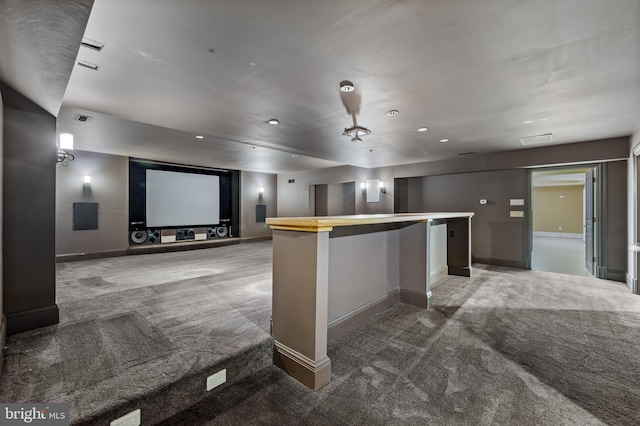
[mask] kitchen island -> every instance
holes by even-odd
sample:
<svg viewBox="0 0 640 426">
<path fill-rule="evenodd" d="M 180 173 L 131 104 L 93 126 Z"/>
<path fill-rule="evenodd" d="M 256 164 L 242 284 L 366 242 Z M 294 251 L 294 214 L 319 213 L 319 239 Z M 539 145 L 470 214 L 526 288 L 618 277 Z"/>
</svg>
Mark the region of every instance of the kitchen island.
<svg viewBox="0 0 640 426">
<path fill-rule="evenodd" d="M 374 315 L 400 302 L 426 308 L 431 307 L 432 295 L 430 288 L 430 239 L 432 226 L 446 225 L 446 261 L 449 275 L 471 276 L 471 219 L 474 213 L 466 212 L 450 213 L 420 213 L 306 217 L 267 218 L 267 223 L 273 231 L 273 298 L 272 335 L 274 339 L 273 363 L 310 388 L 316 390 L 328 384 L 331 378 L 331 362 L 327 354 L 327 341 L 338 336 Z"/>
</svg>

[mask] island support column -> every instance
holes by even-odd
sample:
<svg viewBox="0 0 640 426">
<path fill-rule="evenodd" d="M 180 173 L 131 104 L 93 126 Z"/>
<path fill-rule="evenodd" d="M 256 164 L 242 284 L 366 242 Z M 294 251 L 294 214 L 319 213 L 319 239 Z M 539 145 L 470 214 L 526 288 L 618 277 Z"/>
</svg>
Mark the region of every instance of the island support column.
<svg viewBox="0 0 640 426">
<path fill-rule="evenodd" d="M 328 292 L 329 258 L 329 230 L 317 232 L 306 232 L 282 230 L 273 230 L 273 298 L 272 335 L 274 339 L 274 349 L 273 360 L 274 364 L 313 390 L 317 390 L 328 384 L 331 379 L 331 364 L 327 354 Z"/>
</svg>

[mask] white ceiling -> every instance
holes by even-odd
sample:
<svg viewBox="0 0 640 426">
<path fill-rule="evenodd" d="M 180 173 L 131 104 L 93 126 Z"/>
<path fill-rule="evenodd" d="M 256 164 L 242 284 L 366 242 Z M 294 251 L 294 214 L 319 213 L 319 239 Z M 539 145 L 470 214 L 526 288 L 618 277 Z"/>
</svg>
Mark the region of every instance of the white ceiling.
<svg viewBox="0 0 640 426">
<path fill-rule="evenodd" d="M 215 0 L 95 0 L 84 36 L 106 44 L 100 52 L 81 47 L 77 58 L 99 65 L 97 72 L 75 64 L 59 113 L 59 131 L 75 133 L 77 149 L 208 166 L 270 172 L 303 170 L 344 164 L 373 167 L 437 160 L 468 152 L 483 153 L 524 148 L 518 139 L 552 132 L 555 144 L 628 136 L 640 122 L 640 2 L 636 0 L 454 0 Z M 373 131 L 357 145 L 341 132 L 353 124 L 344 104 L 359 106 L 358 123 Z M 345 79 L 355 82 L 356 92 L 341 97 L 339 82 Z M 84 124 L 74 119 L 80 112 L 94 117 Z M 275 126 L 264 123 L 275 116 L 282 124 Z M 385 112 L 396 108 L 400 114 L 390 118 Z M 427 132 L 416 132 L 422 126 L 430 127 Z"/>
</svg>

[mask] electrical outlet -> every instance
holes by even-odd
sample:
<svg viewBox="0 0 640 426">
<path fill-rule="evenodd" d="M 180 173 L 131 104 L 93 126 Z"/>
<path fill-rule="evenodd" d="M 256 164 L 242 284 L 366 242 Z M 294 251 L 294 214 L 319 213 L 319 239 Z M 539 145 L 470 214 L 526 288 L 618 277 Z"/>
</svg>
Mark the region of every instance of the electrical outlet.
<svg viewBox="0 0 640 426">
<path fill-rule="evenodd" d="M 113 420 L 110 424 L 110 426 L 141 426 L 141 409 L 137 409 L 117 419 Z"/>
<path fill-rule="evenodd" d="M 212 375 L 207 378 L 206 383 L 207 391 L 209 391 L 218 386 L 226 382 L 226 369 L 224 369 Z"/>
<path fill-rule="evenodd" d="M 562 231 L 563 229 L 562 225 L 561 227 L 560 225 L 558 228 L 559 231 Z"/>
</svg>

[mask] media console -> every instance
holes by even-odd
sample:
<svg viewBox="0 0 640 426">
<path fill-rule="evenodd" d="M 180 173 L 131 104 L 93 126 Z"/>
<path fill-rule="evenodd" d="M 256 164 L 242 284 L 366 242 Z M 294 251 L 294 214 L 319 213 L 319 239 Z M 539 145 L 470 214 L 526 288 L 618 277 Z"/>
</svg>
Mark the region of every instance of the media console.
<svg viewBox="0 0 640 426">
<path fill-rule="evenodd" d="M 273 231 L 273 297 L 272 334 L 274 341 L 273 363 L 311 389 L 317 390 L 328 384 L 331 377 L 331 362 L 327 354 L 327 341 L 398 302 L 406 303 L 425 308 L 431 307 L 432 294 L 430 288 L 429 245 L 431 226 L 439 224 L 447 224 L 447 262 L 449 275 L 471 276 L 471 220 L 473 213 L 431 213 L 364 215 L 324 217 L 267 218 L 267 222 Z"/>
</svg>

